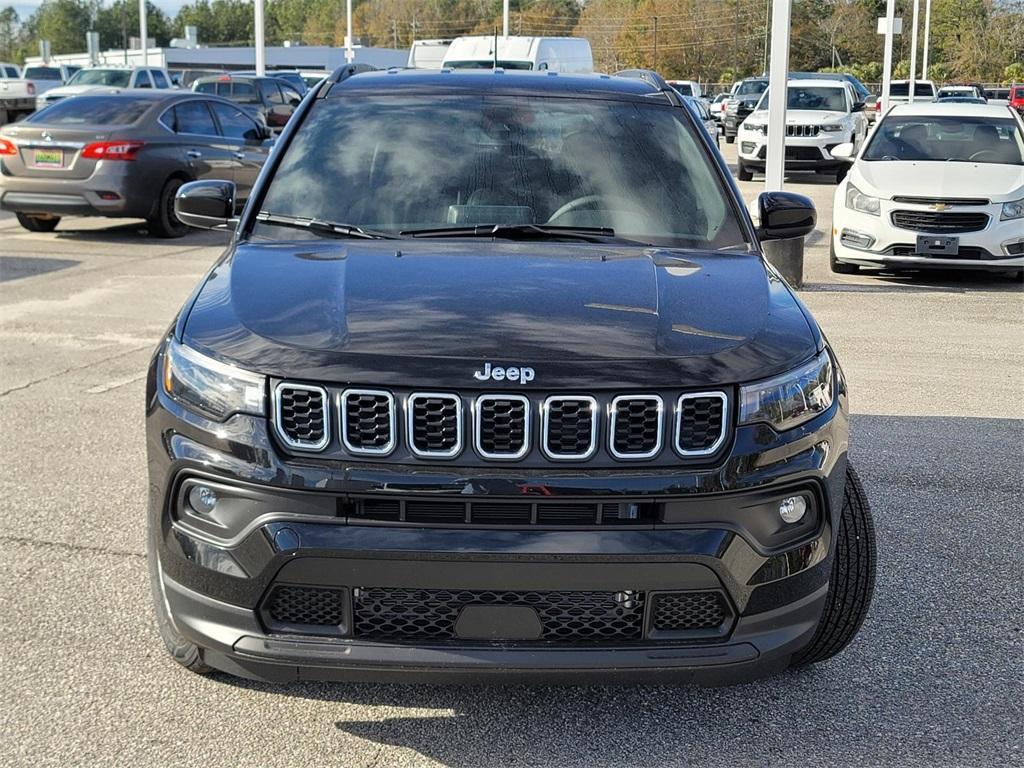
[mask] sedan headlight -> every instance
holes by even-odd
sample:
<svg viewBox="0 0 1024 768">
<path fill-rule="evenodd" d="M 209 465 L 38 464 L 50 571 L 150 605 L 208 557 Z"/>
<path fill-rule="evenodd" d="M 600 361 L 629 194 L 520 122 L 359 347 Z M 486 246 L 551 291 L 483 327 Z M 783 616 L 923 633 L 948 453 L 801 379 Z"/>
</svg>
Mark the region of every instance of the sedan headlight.
<svg viewBox="0 0 1024 768">
<path fill-rule="evenodd" d="M 1024 197 L 1022 199 L 1005 203 L 1002 206 L 1000 217 L 1001 222 L 1002 221 L 1024 218 Z"/>
<path fill-rule="evenodd" d="M 235 413 L 265 415 L 266 377 L 214 360 L 171 339 L 164 351 L 162 384 L 166 394 L 187 408 L 220 422 Z"/>
<path fill-rule="evenodd" d="M 792 429 L 812 419 L 830 408 L 834 400 L 835 390 L 834 366 L 826 349 L 815 360 L 795 370 L 774 378 L 744 386 L 740 390 L 739 424 L 748 424 L 761 422 L 769 424 L 778 431 Z"/>
<path fill-rule="evenodd" d="M 880 216 L 880 199 L 868 196 L 863 193 L 851 183 L 847 185 L 846 196 L 846 207 L 850 209 L 876 216 Z"/>
</svg>

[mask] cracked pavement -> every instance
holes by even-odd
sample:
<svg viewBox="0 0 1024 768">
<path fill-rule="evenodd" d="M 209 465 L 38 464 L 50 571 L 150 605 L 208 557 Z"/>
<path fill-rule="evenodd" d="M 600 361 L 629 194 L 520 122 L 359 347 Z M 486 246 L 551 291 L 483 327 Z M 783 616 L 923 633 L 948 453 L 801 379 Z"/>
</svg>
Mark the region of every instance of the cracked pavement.
<svg viewBox="0 0 1024 768">
<path fill-rule="evenodd" d="M 1024 292 L 1002 277 L 941 275 L 918 279 L 832 276 L 826 267 L 832 184 L 797 176 L 788 188 L 811 195 L 819 205 L 820 233 L 808 248 L 808 287 L 801 293 L 840 355 L 853 395 L 852 455 L 859 468 L 878 523 L 880 562 L 875 602 L 861 635 L 846 652 L 826 664 L 736 688 L 717 690 L 648 687 L 494 688 L 314 684 L 271 686 L 222 677 L 199 678 L 174 666 L 159 644 L 151 618 L 144 552 L 143 376 L 152 348 L 226 239 L 222 234 L 194 233 L 179 241 L 150 240 L 136 224 L 84 219 L 64 221 L 53 235 L 23 232 L 9 213 L 0 216 L 0 464 L 0 731 L 5 736 L 2 765 L 319 766 L 765 766 L 968 766 L 1022 764 L 1023 681 L 1021 524 L 1024 514 L 1024 342 Z M 740 185 L 749 200 L 761 187 L 756 181 Z"/>
</svg>

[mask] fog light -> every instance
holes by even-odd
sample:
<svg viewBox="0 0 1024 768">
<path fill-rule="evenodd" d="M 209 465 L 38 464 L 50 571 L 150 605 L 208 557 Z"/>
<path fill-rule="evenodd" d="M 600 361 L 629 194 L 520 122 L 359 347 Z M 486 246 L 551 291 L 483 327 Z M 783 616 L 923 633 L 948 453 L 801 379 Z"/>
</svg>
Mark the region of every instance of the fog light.
<svg viewBox="0 0 1024 768">
<path fill-rule="evenodd" d="M 792 496 L 782 500 L 779 505 L 779 512 L 780 516 L 785 522 L 790 524 L 799 522 L 805 516 L 807 509 L 807 500 L 802 496 Z"/>
<path fill-rule="evenodd" d="M 874 244 L 875 240 L 874 236 L 848 229 L 843 229 L 840 239 L 842 244 L 849 247 L 864 250 L 869 249 Z"/>
<path fill-rule="evenodd" d="M 209 515 L 213 510 L 217 502 L 217 496 L 213 489 L 204 485 L 196 485 L 189 490 L 188 497 L 189 504 L 194 511 L 200 514 Z"/>
</svg>

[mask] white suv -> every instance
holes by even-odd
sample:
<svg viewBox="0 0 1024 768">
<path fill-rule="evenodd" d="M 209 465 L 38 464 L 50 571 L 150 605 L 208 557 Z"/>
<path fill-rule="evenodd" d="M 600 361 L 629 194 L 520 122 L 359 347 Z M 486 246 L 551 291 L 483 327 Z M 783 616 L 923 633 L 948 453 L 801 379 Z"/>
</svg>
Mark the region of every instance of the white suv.
<svg viewBox="0 0 1024 768">
<path fill-rule="evenodd" d="M 1024 274 L 1024 120 L 1007 106 L 921 102 L 894 106 L 881 120 L 835 194 L 830 255 L 832 272 L 856 273 L 860 266 L 916 269 L 929 267 L 1007 271 L 1020 280 Z M 845 144 L 834 151 L 838 157 L 851 157 L 854 147 Z"/>
<path fill-rule="evenodd" d="M 844 175 L 850 163 L 831 156 L 831 150 L 840 144 L 851 143 L 858 149 L 867 134 L 867 122 L 863 102 L 859 102 L 850 84 L 843 80 L 789 80 L 788 85 L 785 150 L 787 170 L 812 170 L 821 173 L 834 173 L 839 181 Z M 750 181 L 755 171 L 764 172 L 767 152 L 768 94 L 766 90 L 754 110 L 741 125 L 738 134 L 738 173 L 740 180 Z"/>
</svg>

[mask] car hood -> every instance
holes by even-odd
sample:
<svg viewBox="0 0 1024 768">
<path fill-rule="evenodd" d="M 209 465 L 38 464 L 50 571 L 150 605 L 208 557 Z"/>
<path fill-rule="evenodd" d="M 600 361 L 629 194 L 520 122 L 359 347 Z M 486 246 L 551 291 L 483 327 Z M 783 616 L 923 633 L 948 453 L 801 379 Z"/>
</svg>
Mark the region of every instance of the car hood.
<svg viewBox="0 0 1024 768">
<path fill-rule="evenodd" d="M 211 272 L 179 329 L 185 343 L 209 355 L 270 375 L 368 384 L 447 387 L 468 385 L 483 363 L 534 367 L 537 387 L 610 386 L 688 386 L 719 385 L 770 377 L 814 355 L 820 338 L 801 304 L 756 254 L 698 253 L 646 248 L 560 243 L 404 241 L 239 243 Z"/>
<path fill-rule="evenodd" d="M 972 198 L 985 198 L 997 203 L 1018 199 L 1024 194 L 1024 166 L 1017 166 L 986 163 L 956 162 L 882 161 L 862 161 L 856 163 L 853 183 L 866 194 L 887 199 L 897 196 Z"/>
<path fill-rule="evenodd" d="M 100 85 L 67 85 L 50 89 L 45 92 L 47 97 L 68 97 L 94 91 L 113 93 L 120 93 L 123 89 L 117 87 Z"/>
<path fill-rule="evenodd" d="M 817 125 L 838 122 L 847 117 L 848 113 L 837 111 L 807 110 L 798 110 L 788 109 L 786 113 L 786 125 Z M 753 113 L 751 117 L 756 117 L 764 122 L 768 122 L 768 110 L 759 110 Z"/>
</svg>

